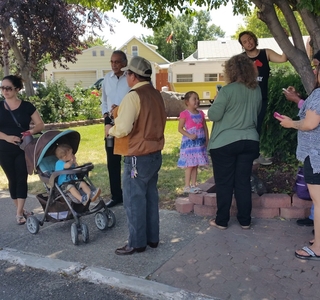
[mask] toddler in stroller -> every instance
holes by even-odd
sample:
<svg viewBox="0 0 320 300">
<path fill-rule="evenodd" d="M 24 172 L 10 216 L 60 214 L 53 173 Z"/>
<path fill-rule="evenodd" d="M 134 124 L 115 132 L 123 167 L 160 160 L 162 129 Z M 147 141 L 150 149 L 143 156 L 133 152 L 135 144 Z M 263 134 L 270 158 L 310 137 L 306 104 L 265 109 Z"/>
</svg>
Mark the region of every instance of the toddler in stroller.
<svg viewBox="0 0 320 300">
<path fill-rule="evenodd" d="M 75 221 L 71 224 L 71 238 L 73 243 L 77 245 L 79 241 L 78 235 L 81 234 L 83 242 L 87 243 L 89 240 L 89 231 L 87 225 L 80 220 L 81 217 L 86 215 L 95 214 L 95 224 L 99 230 L 104 230 L 112 227 L 116 224 L 116 219 L 114 214 L 106 205 L 103 199 L 99 197 L 101 190 L 95 187 L 88 175 L 94 167 L 92 163 L 88 163 L 80 166 L 77 165 L 74 156 L 78 150 L 80 139 L 80 135 L 77 131 L 69 130 L 62 131 L 54 130 L 50 130 L 45 132 L 26 146 L 25 152 L 28 174 L 37 173 L 46 188 L 46 193 L 37 194 L 37 197 L 44 211 L 44 216 L 40 219 L 34 215 L 27 217 L 27 228 L 30 233 L 36 234 L 45 221 L 62 221 L 72 219 Z M 68 187 L 65 189 L 62 182 L 59 181 L 61 175 L 63 182 L 67 176 L 77 181 L 67 182 L 71 185 L 78 181 L 81 188 L 78 192 L 74 186 L 73 195 Z M 63 158 L 64 154 L 59 153 L 59 147 L 63 148 L 66 147 L 68 157 Z M 62 167 L 55 167 L 58 160 L 57 154 L 62 160 Z M 92 201 L 99 202 L 93 207 L 89 206 Z M 73 163 L 70 162 L 65 166 L 67 160 L 71 160 L 72 157 Z M 83 199 L 81 194 L 82 190 L 85 196 Z M 65 194 L 65 190 L 70 191 Z M 74 163 L 74 167 L 70 166 Z"/>
<path fill-rule="evenodd" d="M 62 188 L 63 192 L 67 193 L 69 192 L 72 196 L 76 200 L 81 203 L 85 206 L 90 199 L 92 203 L 100 196 L 101 190 L 100 188 L 97 188 L 92 191 L 86 182 L 82 180 L 79 180 L 75 174 L 67 174 L 58 176 L 58 185 Z M 60 171 L 66 169 L 74 168 L 78 166 L 76 159 L 71 146 L 67 144 L 59 144 L 54 152 L 59 160 L 55 163 L 55 171 Z M 85 194 L 80 194 L 80 188 Z"/>
</svg>

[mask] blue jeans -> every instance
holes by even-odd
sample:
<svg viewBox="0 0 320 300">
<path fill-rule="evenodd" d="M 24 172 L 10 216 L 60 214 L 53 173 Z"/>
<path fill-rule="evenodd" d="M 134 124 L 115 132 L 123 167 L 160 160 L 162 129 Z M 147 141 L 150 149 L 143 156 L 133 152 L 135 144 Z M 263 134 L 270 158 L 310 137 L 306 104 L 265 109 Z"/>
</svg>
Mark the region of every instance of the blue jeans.
<svg viewBox="0 0 320 300">
<path fill-rule="evenodd" d="M 210 149 L 210 153 L 213 165 L 214 175 L 216 185 L 217 207 L 217 212 L 215 221 L 217 225 L 223 226 L 227 227 L 230 217 L 230 211 L 233 192 L 235 196 L 238 211 L 237 216 L 238 221 L 242 226 L 246 226 L 250 225 L 251 221 L 252 199 L 250 177 L 251 176 L 253 160 L 258 156 L 259 150 L 259 142 L 250 140 L 240 140 L 216 149 Z"/>
<path fill-rule="evenodd" d="M 148 242 L 156 243 L 159 242 L 159 208 L 158 204 L 159 200 L 157 184 L 159 171 L 162 163 L 162 158 L 161 151 L 159 151 L 154 153 L 136 157 L 136 164 L 137 176 L 134 178 L 131 177 L 133 155 L 124 157 L 123 188 L 123 203 L 127 217 L 127 223 L 129 231 L 128 246 L 135 248 L 145 247 Z"/>
</svg>

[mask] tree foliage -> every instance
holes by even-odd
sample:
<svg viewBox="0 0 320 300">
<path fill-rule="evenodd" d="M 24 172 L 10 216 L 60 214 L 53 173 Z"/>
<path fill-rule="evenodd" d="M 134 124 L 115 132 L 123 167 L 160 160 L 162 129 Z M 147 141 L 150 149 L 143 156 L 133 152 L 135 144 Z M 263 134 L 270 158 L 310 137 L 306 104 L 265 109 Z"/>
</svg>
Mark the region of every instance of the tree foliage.
<svg viewBox="0 0 320 300">
<path fill-rule="evenodd" d="M 0 29 L 1 33 L 0 40 L 2 55 L 10 46 L 20 67 L 23 78 L 30 81 L 31 73 L 36 61 L 46 54 L 52 59 L 61 63 L 74 60 L 80 45 L 78 37 L 83 34 L 85 26 L 89 23 L 99 27 L 103 20 L 108 20 L 106 12 L 114 9 L 121 4 L 123 14 L 132 22 L 139 22 L 144 26 L 156 29 L 170 21 L 176 11 L 189 15 L 194 12 L 194 6 L 205 7 L 210 11 L 231 2 L 233 6 L 233 13 L 249 15 L 253 4 L 257 9 L 257 18 L 264 22 L 275 39 L 299 75 L 308 94 L 312 90 L 314 80 L 310 62 L 302 37 L 302 32 L 296 15 L 299 15 L 311 39 L 312 53 L 320 50 L 320 2 L 316 0 L 201 0 L 139 0 L 135 1 L 123 0 L 69 0 L 65 1 L 61 0 L 0 0 Z M 281 11 L 288 26 L 289 33 L 292 37 L 293 43 L 288 39 L 282 27 L 277 11 Z M 26 90 L 31 89 L 31 81 L 30 86 L 26 86 Z"/>
<path fill-rule="evenodd" d="M 103 39 L 100 37 L 95 37 L 91 35 L 90 36 L 85 39 L 84 39 L 83 43 L 85 46 L 85 48 L 90 48 L 96 46 L 104 46 L 108 48 L 112 48 L 112 47 L 108 42 L 108 41 Z"/>
<path fill-rule="evenodd" d="M 196 51 L 197 47 L 197 42 L 203 40 L 214 40 L 218 37 L 222 37 L 226 34 L 221 28 L 215 25 L 208 25 L 211 20 L 209 12 L 205 11 L 201 11 L 188 15 L 180 15 L 176 17 L 172 17 L 172 20 L 161 27 L 154 29 L 154 34 L 151 36 L 141 37 L 145 42 L 159 46 L 157 50 L 159 53 L 170 61 L 181 60 L 183 57 L 187 57 Z M 167 40 L 172 32 L 172 39 L 167 42 Z"/>
<path fill-rule="evenodd" d="M 12 0 L 6 1 L 2 0 L 0 3 L 0 50 L 1 54 L 0 61 L 3 66 L 7 55 L 11 51 L 12 51 L 24 81 L 27 95 L 33 95 L 32 78 L 32 73 L 36 71 L 38 63 L 44 58 L 48 59 L 63 66 L 68 62 L 75 62 L 77 53 L 79 54 L 83 45 L 79 37 L 85 34 L 86 27 L 90 24 L 99 29 L 101 22 L 101 16 L 98 11 L 94 10 L 89 11 L 84 7 L 80 5 L 71 5 L 62 0 Z"/>
<path fill-rule="evenodd" d="M 314 80 L 309 58 L 302 37 L 302 33 L 295 12 L 299 14 L 312 41 L 313 52 L 320 50 L 320 21 L 319 17 L 320 9 L 320 2 L 317 0 L 227 0 L 191 0 L 187 1 L 181 0 L 140 0 L 136 1 L 122 0 L 102 0 L 105 9 L 114 9 L 118 5 L 122 5 L 122 11 L 129 21 L 135 22 L 139 22 L 143 25 L 154 29 L 159 27 L 170 21 L 175 11 L 182 13 L 190 14 L 194 9 L 190 5 L 195 5 L 202 8 L 207 7 L 208 10 L 218 9 L 221 5 L 225 5 L 230 1 L 233 6 L 233 14 L 240 14 L 249 15 L 253 4 L 257 9 L 257 18 L 264 22 L 277 42 L 301 77 L 304 86 L 308 94 L 313 88 L 313 84 Z M 292 37 L 293 43 L 288 39 L 286 34 L 283 29 L 276 12 L 281 11 L 288 25 L 289 33 Z M 94 1 L 87 0 L 82 2 L 93 3 Z"/>
<path fill-rule="evenodd" d="M 267 25 L 258 18 L 258 10 L 256 6 L 249 15 L 245 16 L 244 19 L 245 25 L 240 25 L 233 37 L 237 39 L 239 35 L 242 31 L 247 30 L 254 32 L 259 38 L 265 38 L 272 37 L 272 35 Z M 282 13 L 279 9 L 276 9 L 276 13 L 282 27 L 288 32 L 290 32 L 290 30 L 285 18 Z M 294 14 L 301 30 L 302 35 L 308 35 L 308 33 L 304 24 L 301 19 L 300 15 L 295 10 Z"/>
</svg>

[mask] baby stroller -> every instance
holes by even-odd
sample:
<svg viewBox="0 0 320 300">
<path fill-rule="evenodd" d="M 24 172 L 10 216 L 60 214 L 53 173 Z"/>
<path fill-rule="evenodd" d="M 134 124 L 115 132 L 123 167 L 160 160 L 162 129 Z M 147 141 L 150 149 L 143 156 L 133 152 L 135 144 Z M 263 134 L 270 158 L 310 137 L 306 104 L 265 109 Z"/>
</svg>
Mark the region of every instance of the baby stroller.
<svg viewBox="0 0 320 300">
<path fill-rule="evenodd" d="M 77 131 L 69 130 L 64 131 L 52 130 L 45 132 L 28 144 L 25 148 L 25 153 L 28 172 L 30 175 L 34 173 L 38 174 L 46 189 L 46 193 L 39 194 L 36 196 L 44 211 L 44 217 L 40 220 L 34 215 L 28 216 L 26 224 L 29 232 L 36 235 L 45 221 L 61 221 L 75 219 L 71 226 L 71 237 L 73 244 L 77 245 L 79 241 L 78 235 L 81 234 L 84 243 L 89 242 L 89 233 L 88 226 L 84 223 L 80 221 L 80 217 L 91 214 L 95 214 L 95 224 L 99 230 L 103 230 L 113 227 L 116 222 L 115 214 L 107 208 L 103 200 L 99 198 L 96 206 L 90 209 L 90 200 L 85 206 L 80 203 L 74 201 L 73 196 L 68 193 L 64 193 L 57 183 L 58 176 L 64 174 L 75 174 L 79 180 L 84 180 L 89 186 L 91 190 L 95 190 L 95 187 L 87 175 L 94 167 L 92 163 L 88 163 L 84 165 L 73 168 L 60 171 L 54 171 L 56 162 L 58 159 L 55 155 L 55 149 L 58 144 L 68 144 L 72 147 L 74 155 L 77 152 L 80 140 L 80 135 Z"/>
</svg>

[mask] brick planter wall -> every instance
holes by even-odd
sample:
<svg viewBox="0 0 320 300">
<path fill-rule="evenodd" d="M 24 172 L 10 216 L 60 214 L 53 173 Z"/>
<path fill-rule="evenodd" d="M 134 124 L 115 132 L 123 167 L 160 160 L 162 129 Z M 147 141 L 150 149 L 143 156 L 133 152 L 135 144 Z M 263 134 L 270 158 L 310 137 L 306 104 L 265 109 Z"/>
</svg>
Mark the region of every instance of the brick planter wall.
<svg viewBox="0 0 320 300">
<path fill-rule="evenodd" d="M 251 216 L 257 218 L 268 218 L 281 217 L 286 219 L 299 218 L 307 218 L 310 213 L 310 208 L 312 205 L 312 201 L 303 200 L 299 198 L 294 194 L 292 197 L 286 194 L 264 194 L 260 196 L 256 194 L 252 194 L 252 212 Z M 179 213 L 194 213 L 195 215 L 207 217 L 215 216 L 217 208 L 216 194 L 213 192 L 215 188 L 214 180 L 211 178 L 205 183 L 199 186 L 204 192 L 197 194 L 190 194 L 186 197 L 180 197 L 175 201 L 176 209 Z M 230 213 L 231 216 L 236 216 L 237 212 L 235 200 L 233 198 Z"/>
<path fill-rule="evenodd" d="M 49 123 L 45 124 L 45 131 L 48 130 L 65 129 L 71 127 L 83 126 L 88 125 L 104 123 L 104 119 L 103 118 L 99 118 L 101 119 L 87 120 L 73 121 L 69 122 L 59 123 Z"/>
</svg>

